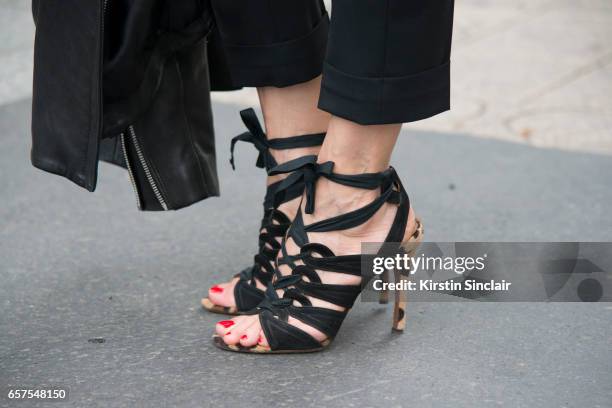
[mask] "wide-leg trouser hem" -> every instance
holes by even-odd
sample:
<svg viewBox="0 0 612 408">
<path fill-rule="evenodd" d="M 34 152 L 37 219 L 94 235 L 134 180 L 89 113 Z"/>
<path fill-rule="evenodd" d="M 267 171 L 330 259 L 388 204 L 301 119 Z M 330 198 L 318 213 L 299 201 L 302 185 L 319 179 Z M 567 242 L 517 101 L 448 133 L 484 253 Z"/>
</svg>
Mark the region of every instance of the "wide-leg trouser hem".
<svg viewBox="0 0 612 408">
<path fill-rule="evenodd" d="M 231 68 L 233 86 L 241 87 L 260 87 L 267 86 L 284 87 L 308 81 L 320 75 L 325 57 L 330 18 L 325 14 L 311 32 L 300 38 L 280 43 L 260 45 L 223 45 Z"/>
<path fill-rule="evenodd" d="M 364 77 L 352 75 L 341 71 L 327 63 L 324 63 L 322 87 L 318 107 L 336 116 L 364 125 L 386 124 L 412 122 L 430 117 L 450 109 L 450 61 L 436 67 L 411 75 L 399 77 Z"/>
</svg>

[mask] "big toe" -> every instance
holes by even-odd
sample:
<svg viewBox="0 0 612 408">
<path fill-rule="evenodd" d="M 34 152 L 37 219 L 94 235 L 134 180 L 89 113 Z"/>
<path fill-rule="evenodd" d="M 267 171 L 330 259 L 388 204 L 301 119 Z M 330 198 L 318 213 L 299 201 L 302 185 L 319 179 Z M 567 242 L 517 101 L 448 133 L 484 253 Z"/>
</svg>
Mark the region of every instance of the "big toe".
<svg viewBox="0 0 612 408">
<path fill-rule="evenodd" d="M 226 344 L 233 345 L 239 343 L 242 339 L 248 329 L 255 321 L 249 318 L 251 316 L 241 316 L 240 318 L 236 318 L 232 320 L 234 324 L 229 326 L 222 334 L 223 340 Z"/>
<path fill-rule="evenodd" d="M 217 335 L 222 336 L 229 332 L 235 327 L 236 323 L 233 319 L 229 320 L 222 320 L 217 322 L 215 326 L 215 331 Z"/>
</svg>

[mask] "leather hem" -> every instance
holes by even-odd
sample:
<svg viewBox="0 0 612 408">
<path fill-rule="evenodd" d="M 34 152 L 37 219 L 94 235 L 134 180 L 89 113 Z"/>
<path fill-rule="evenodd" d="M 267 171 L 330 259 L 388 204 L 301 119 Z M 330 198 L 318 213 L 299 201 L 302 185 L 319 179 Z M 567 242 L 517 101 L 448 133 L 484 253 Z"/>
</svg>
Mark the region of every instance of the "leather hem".
<svg viewBox="0 0 612 408">
<path fill-rule="evenodd" d="M 95 184 L 90 183 L 82 172 L 76 171 L 69 171 L 67 167 L 61 165 L 56 161 L 52 159 L 42 158 L 32 153 L 31 156 L 31 163 L 34 167 L 47 172 L 50 173 L 61 176 L 71 181 L 77 185 L 91 192 L 95 191 Z"/>
</svg>

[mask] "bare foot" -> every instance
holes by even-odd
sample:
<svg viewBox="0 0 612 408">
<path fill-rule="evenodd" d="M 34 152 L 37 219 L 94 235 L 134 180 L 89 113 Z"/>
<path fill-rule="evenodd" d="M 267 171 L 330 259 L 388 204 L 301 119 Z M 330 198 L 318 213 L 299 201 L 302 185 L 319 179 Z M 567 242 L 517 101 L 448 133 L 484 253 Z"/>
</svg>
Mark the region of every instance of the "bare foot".
<svg viewBox="0 0 612 408">
<path fill-rule="evenodd" d="M 236 301 L 234 295 L 234 289 L 240 278 L 235 276 L 229 281 L 213 285 L 208 291 L 208 301 L 218 306 L 231 308 L 236 306 Z M 298 148 L 287 150 L 278 150 L 270 149 L 272 155 L 278 163 L 283 163 L 302 156 L 317 155 L 319 147 L 314 147 Z M 298 198 L 279 205 L 277 210 L 284 214 L 289 221 L 293 220 L 297 212 L 301 198 Z M 267 181 L 267 186 L 286 178 L 287 174 L 268 176 Z M 253 278 L 257 288 L 265 291 L 266 285 L 258 279 Z M 268 232 L 265 227 L 260 230 L 260 233 Z M 269 268 L 274 268 L 273 260 L 271 260 Z M 266 248 L 272 250 L 271 246 L 266 243 Z M 281 240 L 280 237 L 275 240 L 280 244 Z M 273 221 L 277 226 L 279 222 Z"/>
<path fill-rule="evenodd" d="M 234 296 L 234 289 L 240 277 L 233 277 L 230 281 L 214 285 L 208 289 L 208 298 L 213 304 L 225 307 L 232 307 L 236 305 L 236 302 Z M 278 209 L 280 211 L 286 215 L 288 219 L 292 220 L 296 215 L 300 200 L 300 198 L 298 198 L 280 205 Z M 265 290 L 266 286 L 256 278 L 253 278 L 256 284 L 256 287 L 262 290 Z M 265 227 L 259 232 L 266 232 Z M 276 240 L 280 243 L 281 239 L 280 238 Z M 272 248 L 267 244 L 266 244 L 267 248 Z"/>
</svg>

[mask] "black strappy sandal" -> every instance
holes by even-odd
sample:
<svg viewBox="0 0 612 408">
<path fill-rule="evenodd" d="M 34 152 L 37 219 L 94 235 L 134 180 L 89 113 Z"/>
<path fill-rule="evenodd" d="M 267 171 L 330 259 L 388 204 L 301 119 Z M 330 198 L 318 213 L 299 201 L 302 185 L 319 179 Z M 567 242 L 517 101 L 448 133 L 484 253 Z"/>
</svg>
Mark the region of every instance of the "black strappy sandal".
<svg viewBox="0 0 612 408">
<path fill-rule="evenodd" d="M 249 353 L 301 353 L 319 351 L 327 347 L 334 338 L 347 314 L 361 291 L 362 285 L 323 284 L 316 270 L 361 276 L 361 254 L 337 256 L 327 247 L 321 244 L 309 242 L 308 233 L 344 230 L 361 225 L 369 219 L 386 203 L 397 204 L 397 212 L 384 243 L 397 243 L 409 256 L 413 256 L 423 236 L 423 228 L 418 218 L 416 230 L 409 239 L 404 241 L 410 206 L 408 196 L 393 168 L 377 173 L 346 175 L 333 173 L 333 162 L 317 163 L 314 155 L 278 166 L 271 170 L 270 174 L 294 171 L 280 184 L 279 189 L 289 188 L 296 183 L 304 183 L 306 192 L 305 213 L 314 212 L 314 188 L 317 177 L 323 177 L 343 185 L 373 190 L 380 188 L 381 195 L 369 204 L 357 210 L 308 225 L 304 225 L 301 210 L 302 204 L 281 245 L 281 254 L 277 259 L 274 279 L 268 286 L 265 299 L 250 315 L 256 314 L 270 347 L 265 347 L 260 344 L 249 348 L 241 345 L 227 345 L 219 335 L 213 335 L 213 341 L 216 346 L 225 350 Z M 393 319 L 393 330 L 402 331 L 405 325 L 405 291 L 396 291 Z M 321 342 L 288 322 L 290 316 L 324 333 L 328 338 Z M 344 308 L 344 312 L 321 307 L 314 307 L 307 296 L 325 301 Z M 289 237 L 301 248 L 299 254 L 289 255 L 285 245 Z M 280 265 L 288 265 L 292 271 L 290 275 L 282 275 L 279 269 Z M 403 277 L 396 271 L 395 279 L 398 283 Z M 277 295 L 278 289 L 283 290 L 282 298 Z M 385 300 L 381 294 L 381 304 Z M 295 264 L 301 260 L 303 264 Z"/>
<path fill-rule="evenodd" d="M 284 236 L 291 223 L 290 217 L 277 209 L 280 205 L 299 197 L 303 192 L 305 183 L 295 183 L 279 192 L 281 181 L 272 184 L 267 187 L 264 203 L 264 215 L 261 223 L 259 239 L 259 250 L 255 256 L 253 265 L 245 269 L 233 277 L 240 277 L 234 289 L 236 305 L 232 307 L 226 307 L 214 304 L 207 298 L 202 298 L 201 303 L 204 308 L 211 312 L 232 315 L 242 314 L 256 307 L 265 298 L 264 291 L 256 287 L 256 279 L 265 286 L 271 281 L 274 273 L 274 261 L 280 248 L 280 243 L 276 240 Z M 268 171 L 278 165 L 268 149 L 289 149 L 307 147 L 320 146 L 325 138 L 325 133 L 304 135 L 285 138 L 268 140 L 253 109 L 249 108 L 240 112 L 242 120 L 248 130 L 232 139 L 231 144 L 231 166 L 235 170 L 234 157 L 235 144 L 239 141 L 252 143 L 259 152 L 256 166 Z"/>
</svg>

